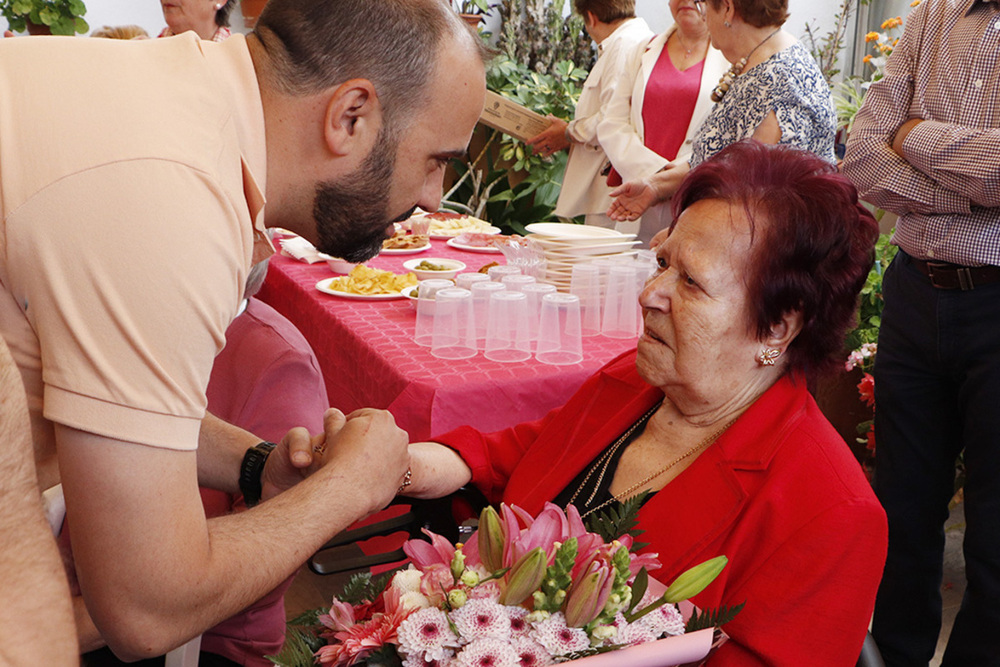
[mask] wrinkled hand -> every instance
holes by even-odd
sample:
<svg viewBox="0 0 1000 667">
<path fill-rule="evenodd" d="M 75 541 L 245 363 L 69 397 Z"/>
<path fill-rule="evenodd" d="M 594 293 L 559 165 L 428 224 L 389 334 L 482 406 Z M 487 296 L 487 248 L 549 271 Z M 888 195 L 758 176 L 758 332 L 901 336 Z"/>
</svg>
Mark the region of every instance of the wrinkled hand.
<svg viewBox="0 0 1000 667">
<path fill-rule="evenodd" d="M 568 148 L 570 143 L 566 136 L 567 122 L 550 114 L 546 117 L 552 122 L 547 128 L 537 135 L 526 142 L 532 149 L 534 153 L 547 157 L 560 150 Z"/>
<path fill-rule="evenodd" d="M 323 445 L 327 438 L 334 437 L 346 423 L 346 418 L 340 410 L 331 407 L 324 415 L 324 433 L 313 436 L 304 427 L 295 427 L 288 432 L 268 458 L 262 476 L 262 499 L 266 500 L 293 486 L 320 468 L 322 464 Z"/>
<path fill-rule="evenodd" d="M 607 214 L 612 220 L 621 221 L 629 221 L 636 220 L 650 207 L 656 203 L 656 193 L 648 178 L 636 181 L 629 181 L 618 187 L 610 193 L 615 199 L 608 210 Z"/>
</svg>

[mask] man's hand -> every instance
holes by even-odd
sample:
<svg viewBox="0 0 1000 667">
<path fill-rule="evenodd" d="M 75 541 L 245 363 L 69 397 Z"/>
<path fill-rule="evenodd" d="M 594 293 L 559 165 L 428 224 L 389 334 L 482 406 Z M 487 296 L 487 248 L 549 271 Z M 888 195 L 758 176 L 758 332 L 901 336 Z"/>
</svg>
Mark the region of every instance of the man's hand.
<svg viewBox="0 0 1000 667">
<path fill-rule="evenodd" d="M 322 456 L 327 439 L 335 437 L 346 422 L 346 418 L 342 412 L 335 408 L 329 408 L 324 415 L 324 433 L 312 436 L 305 428 L 295 427 L 288 432 L 268 458 L 262 476 L 262 500 L 266 500 L 291 487 L 317 470 L 322 464 Z"/>
<path fill-rule="evenodd" d="M 526 142 L 532 149 L 534 153 L 544 156 L 549 156 L 558 151 L 569 147 L 570 142 L 566 135 L 567 122 L 550 114 L 546 117 L 552 122 L 547 128 L 537 135 Z"/>
<path fill-rule="evenodd" d="M 896 154 L 905 159 L 903 152 L 903 142 L 911 130 L 924 120 L 920 118 L 911 118 L 901 125 L 895 134 L 892 143 L 892 149 Z"/>
</svg>

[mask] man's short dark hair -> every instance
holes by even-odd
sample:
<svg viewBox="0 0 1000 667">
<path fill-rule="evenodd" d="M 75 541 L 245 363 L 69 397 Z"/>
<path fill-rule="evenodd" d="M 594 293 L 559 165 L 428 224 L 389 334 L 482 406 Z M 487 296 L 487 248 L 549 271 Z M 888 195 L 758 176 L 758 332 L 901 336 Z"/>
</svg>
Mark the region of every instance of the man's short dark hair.
<svg viewBox="0 0 1000 667">
<path fill-rule="evenodd" d="M 436 64 L 440 46 L 447 37 L 458 35 L 480 43 L 448 5 L 440 0 L 268 0 L 253 30 L 272 62 L 273 84 L 292 96 L 314 94 L 354 78 L 367 79 L 373 83 L 389 124 L 398 125 L 405 107 L 418 107 L 427 101 L 430 76 Z"/>
<path fill-rule="evenodd" d="M 635 17 L 635 0 L 574 0 L 574 8 L 577 14 L 583 16 L 585 11 L 591 12 L 600 21 L 604 23 L 611 23 L 618 20 Z"/>
</svg>

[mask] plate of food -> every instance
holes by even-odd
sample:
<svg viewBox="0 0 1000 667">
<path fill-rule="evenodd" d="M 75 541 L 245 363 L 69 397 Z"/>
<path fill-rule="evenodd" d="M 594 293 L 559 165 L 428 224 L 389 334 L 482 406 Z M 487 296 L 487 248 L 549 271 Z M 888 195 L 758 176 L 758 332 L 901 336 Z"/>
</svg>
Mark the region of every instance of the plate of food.
<svg viewBox="0 0 1000 667">
<path fill-rule="evenodd" d="M 381 254 L 393 255 L 402 254 L 416 254 L 427 250 L 432 247 L 428 235 L 416 235 L 403 232 L 384 240 L 382 246 Z"/>
<path fill-rule="evenodd" d="M 405 288 L 416 285 L 418 281 L 414 273 L 398 274 L 362 265 L 358 265 L 346 276 L 329 278 L 319 281 L 315 286 L 318 291 L 343 298 L 358 300 L 387 300 L 405 298 L 401 291 Z"/>
<path fill-rule="evenodd" d="M 485 221 L 465 214 L 444 210 L 425 214 L 421 218 L 429 221 L 429 235 L 431 239 L 447 240 L 468 232 L 490 234 L 500 234 L 500 229 L 491 225 Z"/>
<path fill-rule="evenodd" d="M 487 233 L 472 233 L 466 232 L 450 239 L 445 243 L 451 247 L 468 252 L 498 254 L 503 251 L 494 244 L 494 240 L 510 238 L 495 234 Z"/>
</svg>

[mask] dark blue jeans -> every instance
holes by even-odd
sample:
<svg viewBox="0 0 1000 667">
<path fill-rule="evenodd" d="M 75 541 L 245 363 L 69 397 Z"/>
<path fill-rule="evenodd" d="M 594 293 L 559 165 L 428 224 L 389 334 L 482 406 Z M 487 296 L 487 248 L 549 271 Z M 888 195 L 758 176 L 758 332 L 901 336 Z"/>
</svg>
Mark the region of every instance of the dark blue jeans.
<svg viewBox="0 0 1000 667">
<path fill-rule="evenodd" d="M 902 250 L 886 272 L 883 285 L 885 302 L 875 367 L 876 491 L 889 519 L 889 547 L 887 561 L 875 608 L 873 633 L 888 667 L 927 665 L 934 652 L 941 623 L 941 588 L 945 522 L 954 483 L 954 462 L 964 448 L 967 473 L 965 488 L 966 531 L 963 545 L 968 585 L 950 637 L 943 667 L 975 667 L 1000 664 L 1000 282 L 968 291 L 938 290 L 914 266 Z"/>
</svg>

